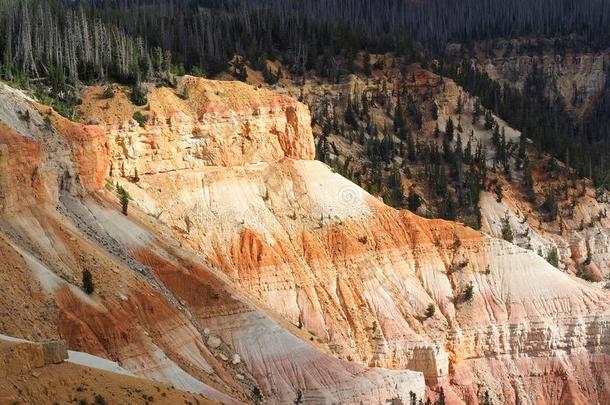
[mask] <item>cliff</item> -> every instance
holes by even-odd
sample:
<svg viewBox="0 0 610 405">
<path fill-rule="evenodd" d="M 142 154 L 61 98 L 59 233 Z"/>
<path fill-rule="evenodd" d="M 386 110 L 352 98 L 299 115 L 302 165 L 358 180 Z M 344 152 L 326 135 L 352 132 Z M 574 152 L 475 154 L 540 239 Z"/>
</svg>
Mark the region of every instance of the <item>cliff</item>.
<svg viewBox="0 0 610 405">
<path fill-rule="evenodd" d="M 607 326 L 608 293 L 555 269 L 535 253 L 489 237 L 450 222 L 425 220 L 409 213 L 393 210 L 323 165 L 302 156 L 299 160 L 270 158 L 241 166 L 228 164 L 140 175 L 139 182 L 131 183 L 116 175 L 115 180 L 127 187 L 137 205 L 166 224 L 182 242 L 225 273 L 247 294 L 270 308 L 338 358 L 373 366 L 401 369 L 408 368 L 423 372 L 429 385 L 452 383 L 454 397 L 472 403 L 487 389 L 497 401 L 510 403 L 512 398 L 531 399 L 538 397 L 551 404 L 557 392 L 548 392 L 545 381 L 552 380 L 563 389 L 587 380 L 591 383 L 572 397 L 601 398 L 607 397 L 594 364 L 607 361 L 606 355 L 591 347 L 605 347 L 608 341 Z M 569 368 L 547 359 L 564 352 L 567 364 L 581 364 L 584 358 L 596 359 L 571 378 L 563 379 Z M 506 368 L 516 368 L 527 377 L 528 389 L 511 388 Z M 134 167 L 145 167 L 147 157 L 123 155 L 114 159 Z M 543 380 L 529 368 L 546 368 L 549 374 Z M 470 285 L 474 292 L 471 300 L 465 299 L 465 291 Z M 427 319 L 426 308 L 431 305 L 438 310 Z M 488 373 L 480 373 L 480 363 L 487 363 Z M 151 131 L 155 123 L 145 125 L 142 131 Z M 448 96 L 447 112 L 455 100 Z M 306 138 L 310 132 L 294 134 Z M 481 386 L 472 386 L 473 381 L 483 382 Z M 309 121 L 307 114 L 298 121 Z M 298 145 L 309 141 L 296 139 Z M 161 147 L 159 153 L 171 153 Z"/>
<path fill-rule="evenodd" d="M 526 38 L 476 42 L 469 51 L 454 43 L 447 48 L 450 54 L 464 53 L 470 56 L 475 64 L 492 79 L 523 90 L 528 84 L 528 80 L 535 80 L 534 85 L 543 86 L 544 94 L 549 100 L 560 101 L 569 110 L 581 115 L 586 114 L 595 103 L 606 84 L 608 72 L 607 68 L 610 57 L 608 50 L 589 51 L 585 46 L 571 46 L 570 39 L 562 46 L 554 46 L 553 40 Z"/>
<path fill-rule="evenodd" d="M 533 252 L 449 221 L 429 220 L 391 208 L 313 158 L 313 142 L 308 108 L 287 97 L 239 83 L 216 82 L 186 77 L 177 89 L 151 88 L 145 109 L 130 105 L 126 91 L 117 87 L 113 98 L 101 98 L 102 88 L 85 89 L 81 114 L 89 125 L 70 123 L 19 93 L 4 89 L 16 102 L 0 104 L 1 117 L 11 116 L 1 133 L 3 202 L 0 230 L 1 301 L 7 305 L 0 315 L 2 332 L 26 338 L 64 338 L 69 347 L 115 361 L 136 375 L 171 384 L 226 403 L 253 402 L 262 395 L 271 403 L 374 403 L 409 397 L 409 392 L 433 397 L 442 385 L 450 403 L 477 403 L 487 391 L 497 403 L 604 403 L 610 399 L 604 368 L 608 365 L 610 293 L 555 268 Z M 131 194 L 128 216 L 122 216 L 115 192 L 119 184 Z M 92 296 L 79 289 L 82 269 L 91 270 L 96 287 Z M 136 111 L 149 116 L 141 125 L 131 118 Z"/>
<path fill-rule="evenodd" d="M 0 104 L 3 116 L 13 116 L 2 133 L 3 212 L 0 221 L 0 262 L 4 286 L 0 291 L 3 306 L 0 321 L 4 333 L 31 339 L 64 338 L 71 348 L 115 361 L 135 375 L 171 384 L 177 388 L 200 393 L 206 398 L 229 404 L 265 400 L 274 403 L 292 403 L 298 396 L 308 403 L 333 402 L 347 403 L 378 402 L 409 396 L 409 390 L 421 397 L 424 393 L 424 376 L 414 371 L 378 369 L 336 359 L 280 318 L 272 309 L 243 292 L 205 257 L 183 246 L 180 233 L 132 202 L 128 218 L 117 210 L 115 195 L 99 187 L 113 188 L 109 171 L 119 161 L 113 159 L 122 140 L 114 136 L 113 121 L 103 126 L 71 123 L 17 91 L 5 87 L 1 90 L 15 102 Z M 286 156 L 310 156 L 313 143 L 305 107 L 287 98 L 279 98 L 276 105 L 267 105 L 272 122 L 250 119 L 255 132 L 243 134 L 245 140 L 273 137 L 267 152 L 259 154 L 246 148 L 242 156 L 235 152 L 236 143 L 222 137 L 251 118 L 208 118 L 212 130 L 203 140 L 218 152 L 210 161 L 193 156 L 195 169 L 178 167 L 176 173 L 194 172 L 224 161 L 222 155 L 237 159 L 281 159 Z M 80 289 L 83 269 L 91 271 L 96 288 L 90 296 Z M 226 85 L 233 93 L 252 98 L 255 90 Z M 171 157 L 150 173 L 161 176 L 168 163 L 185 160 Z M 260 102 L 274 94 L 261 92 Z M 160 140 L 160 144 L 169 147 L 177 143 Z M 202 81 L 195 83 L 205 89 L 210 83 Z M 155 92 L 148 97 L 155 103 Z M 131 189 L 125 178 L 120 181 Z M 143 168 L 142 177 L 150 176 Z M 120 103 L 121 95 L 112 100 Z"/>
</svg>

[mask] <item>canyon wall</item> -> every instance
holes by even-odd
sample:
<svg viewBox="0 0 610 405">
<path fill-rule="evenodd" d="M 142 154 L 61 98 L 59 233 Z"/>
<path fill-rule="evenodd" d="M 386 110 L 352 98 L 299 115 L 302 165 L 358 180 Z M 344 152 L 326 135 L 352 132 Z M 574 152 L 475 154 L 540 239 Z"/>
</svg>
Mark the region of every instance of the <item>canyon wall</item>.
<svg viewBox="0 0 610 405">
<path fill-rule="evenodd" d="M 171 384 L 176 388 L 196 392 L 210 400 L 230 404 L 266 400 L 271 403 L 292 403 L 297 397 L 308 403 L 380 403 L 397 398 L 408 398 L 410 390 L 420 397 L 424 395 L 424 375 L 414 371 L 381 369 L 336 359 L 285 321 L 265 304 L 245 294 L 210 261 L 181 246 L 180 233 L 132 203 L 128 217 L 121 214 L 114 194 L 111 173 L 118 161 L 112 159 L 124 138 L 114 136 L 110 126 L 71 123 L 12 89 L 3 87 L 3 94 L 14 98 L 14 103 L 1 103 L 1 116 L 15 116 L 1 133 L 3 210 L 0 219 L 0 263 L 2 276 L 0 326 L 5 334 L 36 340 L 63 338 L 74 349 L 112 360 L 138 376 Z M 221 118 L 209 135 L 218 136 L 215 148 L 219 161 L 206 161 L 201 166 L 225 161 L 222 155 L 237 159 L 281 159 L 285 156 L 311 156 L 312 135 L 303 137 L 301 144 L 295 142 L 310 129 L 304 115 L 295 116 L 295 111 L 306 108 L 287 98 L 267 107 L 276 123 L 252 120 L 252 127 L 263 126 L 263 132 L 243 133 L 244 139 L 267 135 L 276 140 L 263 155 L 243 148 L 246 158 L 235 153 L 236 142 L 221 138 L 245 123 L 236 118 Z M 81 289 L 82 271 L 90 270 L 96 287 L 90 296 Z M 163 172 L 169 167 L 165 160 L 154 171 Z M 180 142 L 164 142 L 169 147 Z M 143 165 L 142 176 L 149 176 Z"/>
<path fill-rule="evenodd" d="M 429 386 L 445 384 L 454 401 L 474 402 L 487 390 L 497 402 L 540 401 L 553 403 L 555 396 L 571 387 L 567 398 L 605 398 L 609 395 L 595 364 L 607 362 L 607 314 L 610 298 L 607 292 L 555 269 L 537 254 L 450 222 L 425 220 L 409 213 L 393 210 L 320 163 L 303 156 L 298 160 L 287 156 L 281 160 L 274 157 L 244 165 L 201 163 L 198 168 L 141 174 L 138 182 L 129 182 L 117 175 L 113 178 L 127 188 L 138 206 L 167 225 L 181 241 L 222 271 L 253 298 L 265 304 L 309 338 L 339 358 L 371 366 L 422 371 Z M 149 154 L 121 154 L 120 141 L 109 148 L 120 153 L 112 158 L 129 167 L 146 167 Z M 528 390 L 511 385 L 507 369 L 519 369 L 528 380 Z M 565 373 L 585 358 L 590 359 L 580 372 L 565 378 Z M 147 124 L 138 130 L 141 140 L 152 130 Z M 549 363 L 548 357 L 562 356 L 564 363 Z M 549 392 L 544 381 L 556 382 L 556 391 Z M 545 379 L 539 378 L 533 369 L 545 368 Z M 192 127 L 185 127 L 179 137 L 188 138 Z M 479 372 L 480 361 L 487 361 L 487 373 Z M 582 381 L 591 381 L 583 392 L 576 389 Z M 466 289 L 473 289 L 473 299 L 465 299 Z M 150 105 L 157 103 L 157 93 L 151 94 Z M 429 305 L 436 309 L 433 315 L 426 314 Z M 172 153 L 168 148 L 160 147 L 159 153 Z M 309 144 L 309 140 L 294 140 L 298 144 Z M 204 80 L 189 85 L 206 86 Z M 294 136 L 310 137 L 309 131 Z M 309 117 L 303 114 L 298 121 L 307 121 Z"/>
<path fill-rule="evenodd" d="M 2 89 L 16 101 L 0 105 L 4 126 L 0 132 L 1 174 L 0 259 L 2 278 L 0 324 L 4 333 L 31 339 L 64 338 L 72 348 L 115 361 L 130 372 L 226 403 L 255 402 L 261 395 L 271 403 L 379 403 L 426 393 L 433 399 L 442 385 L 450 403 L 478 403 L 487 391 L 495 403 L 605 403 L 610 397 L 607 381 L 610 293 L 555 268 L 533 252 L 449 221 L 427 220 L 406 211 L 392 209 L 313 158 L 313 140 L 307 108 L 288 97 L 238 83 L 217 82 L 187 77 L 175 88 L 151 88 L 146 108 L 132 106 L 125 91 L 117 88 L 113 98 L 103 98 L 101 87 L 85 89 L 81 114 L 87 124 L 70 123 L 11 89 Z M 121 214 L 115 191 L 119 184 L 131 194 L 128 217 Z M 92 271 L 96 291 L 88 296 L 80 288 L 83 269 Z M 136 110 L 149 118 L 140 125 L 132 118 Z"/>
</svg>

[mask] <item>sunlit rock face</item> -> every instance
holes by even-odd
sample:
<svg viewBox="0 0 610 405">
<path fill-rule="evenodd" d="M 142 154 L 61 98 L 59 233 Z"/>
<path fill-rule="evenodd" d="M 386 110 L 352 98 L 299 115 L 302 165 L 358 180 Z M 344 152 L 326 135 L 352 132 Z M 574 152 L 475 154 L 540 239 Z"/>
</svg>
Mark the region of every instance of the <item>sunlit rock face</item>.
<svg viewBox="0 0 610 405">
<path fill-rule="evenodd" d="M 584 352 L 596 362 L 606 360 L 608 293 L 557 270 L 533 252 L 445 221 L 430 221 L 388 207 L 308 155 L 292 156 L 285 154 L 282 159 L 270 154 L 241 165 L 222 163 L 141 175 L 137 183 L 125 183 L 139 207 L 163 221 L 179 235 L 180 240 L 230 277 L 245 292 L 266 305 L 339 358 L 373 366 L 422 371 L 429 385 L 448 384 L 455 389 L 454 396 L 468 402 L 488 391 L 497 399 L 509 403 L 517 398 L 552 402 L 556 392 L 548 392 L 542 378 L 528 377 L 529 390 L 506 389 L 510 377 L 497 370 L 524 367 L 519 360 L 527 357 L 530 365 L 523 373 L 534 373 L 530 368 L 547 367 L 553 381 L 562 381 L 567 366 L 545 359 L 559 356 L 580 363 Z M 569 384 L 570 396 L 578 396 L 574 381 L 588 380 L 600 382 L 603 377 L 590 366 Z M 113 158 L 131 167 L 146 167 L 146 157 L 124 155 Z M 295 145 L 309 145 L 309 129 L 293 133 Z M 478 372 L 481 359 L 490 359 L 488 373 Z M 303 109 L 298 122 L 308 122 L 307 111 Z M 434 306 L 434 315 L 427 317 L 427 307 Z M 208 126 L 218 125 L 212 120 L 206 121 Z M 473 298 L 465 299 L 470 288 Z M 276 138 L 271 130 L 270 143 Z"/>
<path fill-rule="evenodd" d="M 35 340 L 65 338 L 69 347 L 115 361 L 135 375 L 171 384 L 176 388 L 200 393 L 207 400 L 231 404 L 251 402 L 262 397 L 270 403 L 293 403 L 298 396 L 306 403 L 382 403 L 397 398 L 408 398 L 411 391 L 421 398 L 424 394 L 424 375 L 418 371 L 381 369 L 338 359 L 327 353 L 326 347 L 282 319 L 272 308 L 250 296 L 203 255 L 185 245 L 180 231 L 152 217 L 133 200 L 127 217 L 121 214 L 113 189 L 116 180 L 131 188 L 116 169 L 122 159 L 128 168 L 139 168 L 142 178 L 255 162 L 312 157 L 313 147 L 307 109 L 293 100 L 262 92 L 241 85 L 201 82 L 201 92 L 210 86 L 222 96 L 236 97 L 242 112 L 221 105 L 200 110 L 207 130 L 203 145 L 210 150 L 204 157 L 190 154 L 188 145 L 182 145 L 155 164 L 135 166 L 129 156 L 121 158 L 125 138 L 141 139 L 136 131 L 169 132 L 174 118 L 169 112 L 162 131 L 151 125 L 161 119 L 150 108 L 150 127 L 135 127 L 129 118 L 115 126 L 115 121 L 84 119 L 88 124 L 71 123 L 17 91 L 3 87 L 0 108 L 2 122 L 0 132 L 0 251 L 1 303 L 0 324 L 5 334 Z M 138 163 L 145 164 L 160 146 L 170 149 L 178 144 L 159 137 L 156 147 L 135 146 Z M 91 271 L 96 289 L 89 296 L 81 288 L 82 271 Z M 115 100 L 95 99 L 109 115 L 108 103 L 126 101 L 125 95 L 117 92 Z M 250 125 L 241 142 L 232 138 L 234 129 Z M 246 142 L 260 143 L 260 147 L 245 147 Z M 198 90 L 193 88 L 191 98 L 194 102 Z M 155 104 L 155 93 L 150 95 L 151 105 Z M 131 125 L 134 133 L 122 132 Z M 247 108 L 240 100 L 252 103 Z"/>
<path fill-rule="evenodd" d="M 477 403 L 487 391 L 496 403 L 602 403 L 609 398 L 607 379 L 609 293 L 556 269 L 534 253 L 451 222 L 425 219 L 387 206 L 313 158 L 314 150 L 308 109 L 293 99 L 239 83 L 211 81 L 187 77 L 174 89 L 151 89 L 147 108 L 135 108 L 121 89 L 110 99 L 103 99 L 99 88 L 85 89 L 82 109 L 85 125 L 70 123 L 16 93 L 14 97 L 31 110 L 30 128 L 18 117 L 0 133 L 1 192 L 0 257 L 8 287 L 0 291 L 9 309 L 0 315 L 2 326 L 14 336 L 64 337 L 70 347 L 114 360 L 135 374 L 198 392 L 209 398 L 229 402 L 250 402 L 256 387 L 271 403 L 293 403 L 298 396 L 308 403 L 380 403 L 399 397 L 407 401 L 410 390 L 420 397 L 443 386 L 450 403 Z M 113 189 L 118 182 L 131 193 L 129 216 L 122 215 Z M 97 287 L 91 296 L 80 289 L 83 268 L 91 270 Z M 132 118 L 137 110 L 149 118 L 140 126 Z M 26 304 L 26 314 L 16 317 L 10 314 Z M 1 117 L 13 110 L 4 105 Z"/>
</svg>

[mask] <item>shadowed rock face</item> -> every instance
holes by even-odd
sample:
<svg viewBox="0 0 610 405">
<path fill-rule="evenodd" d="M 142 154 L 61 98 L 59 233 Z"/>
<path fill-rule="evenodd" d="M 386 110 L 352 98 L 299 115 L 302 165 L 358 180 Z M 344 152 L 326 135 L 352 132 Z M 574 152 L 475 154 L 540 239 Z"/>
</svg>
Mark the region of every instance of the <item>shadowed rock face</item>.
<svg viewBox="0 0 610 405">
<path fill-rule="evenodd" d="M 442 384 L 451 403 L 475 403 L 487 390 L 497 403 L 572 403 L 610 399 L 602 365 L 609 365 L 608 293 L 557 270 L 535 254 L 451 222 L 427 220 L 389 207 L 313 159 L 313 144 L 307 108 L 289 98 L 241 84 L 185 78 L 189 99 L 184 101 L 167 89 L 155 89 L 149 96 L 149 121 L 142 128 L 129 119 L 135 110 L 120 92 L 111 100 L 99 100 L 95 87 L 85 92 L 83 109 L 88 120 L 97 119 L 101 126 L 72 125 L 53 115 L 53 130 L 44 127 L 40 136 L 25 137 L 13 128 L 1 133 L 12 152 L 0 155 L 0 164 L 23 178 L 1 177 L 11 209 L 4 209 L 0 225 L 0 258 L 13 266 L 8 277 L 25 277 L 36 293 L 27 295 L 19 284 L 1 292 L 8 303 L 24 294 L 31 315 L 26 320 L 0 316 L 3 327 L 25 337 L 29 334 L 64 337 L 71 347 L 115 360 L 133 373 L 203 393 L 211 399 L 249 401 L 255 386 L 272 402 L 290 403 L 300 396 L 308 403 L 374 403 L 424 392 L 424 378 L 430 389 Z M 127 187 L 132 197 L 129 217 L 122 216 L 111 189 L 98 190 L 106 177 Z M 78 288 L 83 267 L 92 270 L 97 291 L 89 297 Z M 48 154 L 44 134 L 61 153 Z M 464 295 L 470 285 L 474 294 L 470 301 Z M 139 182 L 129 182 L 137 167 Z M 19 193 L 18 184 L 33 192 Z"/>
</svg>

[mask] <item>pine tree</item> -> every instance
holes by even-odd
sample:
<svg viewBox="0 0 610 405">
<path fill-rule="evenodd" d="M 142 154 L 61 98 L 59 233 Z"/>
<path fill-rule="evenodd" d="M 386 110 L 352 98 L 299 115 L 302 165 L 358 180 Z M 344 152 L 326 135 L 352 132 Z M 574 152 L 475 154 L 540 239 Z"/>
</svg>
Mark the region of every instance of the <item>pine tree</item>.
<svg viewBox="0 0 610 405">
<path fill-rule="evenodd" d="M 400 102 L 398 102 L 395 109 L 394 114 L 394 118 L 393 122 L 395 131 L 399 131 L 400 129 L 404 127 L 404 119 L 402 110 L 400 104 Z"/>
<path fill-rule="evenodd" d="M 121 204 L 122 210 L 123 215 L 127 216 L 128 214 L 128 208 L 129 202 L 131 199 L 131 197 L 126 189 L 119 184 L 118 185 L 117 183 L 116 188 L 117 195 Z"/>
<path fill-rule="evenodd" d="M 86 294 L 90 295 L 94 292 L 95 288 L 92 275 L 90 271 L 88 269 L 84 269 L 82 273 L 82 286 L 83 292 L 84 290 Z"/>
<path fill-rule="evenodd" d="M 418 193 L 415 191 L 413 187 L 411 187 L 407 198 L 407 203 L 409 211 L 416 213 L 418 209 L 422 204 L 422 200 Z"/>
<path fill-rule="evenodd" d="M 435 126 L 435 129 L 433 135 L 436 138 L 438 138 L 440 134 L 440 130 L 439 128 L 438 121 Z"/>
<path fill-rule="evenodd" d="M 268 67 L 266 63 L 265 62 L 262 72 L 263 78 L 267 84 L 271 85 L 275 85 L 277 83 L 279 79 L 279 75 L 274 74 Z"/>
<path fill-rule="evenodd" d="M 137 106 L 142 106 L 146 105 L 148 101 L 147 99 L 146 92 L 144 88 L 139 81 L 137 81 L 132 88 L 131 93 L 131 101 Z"/>
<path fill-rule="evenodd" d="M 434 121 L 438 120 L 438 106 L 436 102 L 433 102 L 432 105 L 431 112 L 431 116 Z"/>
<path fill-rule="evenodd" d="M 482 112 L 482 108 L 481 103 L 479 98 L 476 98 L 474 105 L 474 108 L 472 120 L 472 124 L 475 125 L 479 120 L 479 118 Z"/>
<path fill-rule="evenodd" d="M 442 203 L 441 212 L 441 218 L 448 220 L 455 220 L 457 213 L 456 205 L 452 196 L 450 192 L 446 192 Z"/>
<path fill-rule="evenodd" d="M 500 144 L 500 136 L 499 125 L 494 125 L 492 136 L 492 142 L 494 146 L 496 146 L 497 149 Z"/>
<path fill-rule="evenodd" d="M 348 98 L 347 106 L 345 112 L 345 122 L 353 128 L 356 129 L 358 128 L 357 115 L 356 115 L 350 96 L 350 98 Z"/>
<path fill-rule="evenodd" d="M 505 216 L 502 220 L 502 226 L 501 230 L 503 239 L 511 243 L 513 242 L 514 238 L 513 232 L 512 228 L 510 224 L 508 213 L 507 212 Z"/>
<path fill-rule="evenodd" d="M 503 196 L 502 187 L 500 184 L 496 184 L 495 190 L 496 194 L 496 200 L 498 203 L 502 202 Z"/>
<path fill-rule="evenodd" d="M 558 212 L 558 205 L 555 198 L 553 190 L 546 193 L 544 203 L 543 201 L 542 208 L 548 213 L 548 217 L 549 223 L 553 221 L 557 218 Z"/>
<path fill-rule="evenodd" d="M 407 156 L 409 160 L 409 161 L 414 162 L 417 160 L 416 148 L 414 140 L 412 135 L 410 133 L 407 138 Z"/>
<path fill-rule="evenodd" d="M 495 122 L 495 121 L 491 112 L 492 111 L 486 110 L 485 113 L 485 122 L 484 127 L 486 130 L 490 130 L 494 128 Z"/>
<path fill-rule="evenodd" d="M 445 133 L 445 137 L 448 141 L 452 141 L 454 136 L 454 124 L 452 118 L 450 117 L 447 122 L 446 127 Z"/>
<path fill-rule="evenodd" d="M 523 166 L 524 184 L 526 191 L 526 199 L 531 203 L 536 203 L 536 196 L 534 188 L 534 181 L 532 175 L 532 168 L 529 159 L 525 155 Z"/>
<path fill-rule="evenodd" d="M 397 167 L 394 167 L 391 174 L 388 179 L 388 187 L 390 191 L 390 199 L 392 203 L 391 205 L 397 208 L 401 207 L 403 203 L 404 196 L 400 172 Z"/>
<path fill-rule="evenodd" d="M 469 284 L 466 288 L 464 292 L 464 297 L 465 301 L 470 301 L 473 299 L 474 295 L 474 288 L 473 284 Z"/>
</svg>

